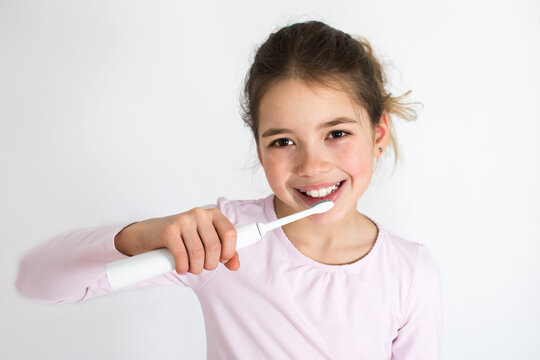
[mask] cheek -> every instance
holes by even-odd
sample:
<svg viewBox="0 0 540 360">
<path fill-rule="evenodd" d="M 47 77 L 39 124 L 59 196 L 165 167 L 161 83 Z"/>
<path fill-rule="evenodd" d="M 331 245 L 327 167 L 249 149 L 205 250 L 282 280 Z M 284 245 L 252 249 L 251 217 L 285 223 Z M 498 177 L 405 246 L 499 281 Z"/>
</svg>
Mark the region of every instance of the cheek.
<svg viewBox="0 0 540 360">
<path fill-rule="evenodd" d="M 284 182 L 288 173 L 287 164 L 284 160 L 276 157 L 265 155 L 267 156 L 263 157 L 264 167 L 265 174 L 271 188 L 274 189 L 282 183 Z"/>
<path fill-rule="evenodd" d="M 340 161 L 344 169 L 348 172 L 353 176 L 359 177 L 363 177 L 370 176 L 372 171 L 373 164 L 373 160 L 371 155 L 371 151 L 369 148 L 356 146 L 357 147 L 351 147 L 341 152 L 340 157 Z"/>
</svg>

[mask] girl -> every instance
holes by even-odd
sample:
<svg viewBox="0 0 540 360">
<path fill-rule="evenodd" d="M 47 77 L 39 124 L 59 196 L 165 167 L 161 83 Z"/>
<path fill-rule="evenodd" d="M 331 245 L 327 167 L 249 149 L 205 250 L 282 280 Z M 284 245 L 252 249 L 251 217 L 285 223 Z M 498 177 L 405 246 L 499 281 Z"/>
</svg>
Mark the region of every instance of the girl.
<svg viewBox="0 0 540 360">
<path fill-rule="evenodd" d="M 396 160 L 398 155 L 390 113 L 414 120 L 414 111 L 386 92 L 383 72 L 367 41 L 352 37 L 321 22 L 311 21 L 287 26 L 272 34 L 259 49 L 247 75 L 242 105 L 244 122 L 251 128 L 257 147 L 257 155 L 273 193 L 265 198 L 253 200 L 229 200 L 220 196 L 216 203 L 171 216 L 89 230 L 79 230 L 53 239 L 30 252 L 21 261 L 16 285 L 19 293 L 43 303 L 81 302 L 90 298 L 112 292 L 104 272 L 106 263 L 165 247 L 174 255 L 177 270 L 127 288 L 161 284 L 172 284 L 191 287 L 201 302 L 206 326 L 208 359 L 438 359 L 440 351 L 441 327 L 441 300 L 438 268 L 430 252 L 422 245 L 399 237 L 356 209 L 357 203 L 372 179 L 373 159 L 378 160 L 387 148 L 394 148 Z M 297 221 L 269 233 L 256 243 L 237 251 L 235 225 L 253 222 L 268 222 L 306 209 L 321 199 L 331 199 L 335 204 L 332 210 Z"/>
</svg>

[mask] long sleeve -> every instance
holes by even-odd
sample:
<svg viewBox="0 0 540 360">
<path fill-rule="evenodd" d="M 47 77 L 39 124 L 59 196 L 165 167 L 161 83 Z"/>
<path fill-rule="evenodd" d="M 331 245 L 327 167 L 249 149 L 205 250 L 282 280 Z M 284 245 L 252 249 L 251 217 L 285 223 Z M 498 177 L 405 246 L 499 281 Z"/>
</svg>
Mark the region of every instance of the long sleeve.
<svg viewBox="0 0 540 360">
<path fill-rule="evenodd" d="M 60 235 L 43 243 L 26 254 L 20 261 L 15 287 L 21 295 L 43 304 L 49 304 L 71 302 L 81 302 L 87 299 L 113 292 L 106 277 L 105 267 L 107 263 L 127 258 L 128 256 L 121 253 L 114 247 L 114 236 L 129 224 L 116 224 L 99 228 L 81 229 Z M 125 289 L 143 286 L 165 284 L 178 284 L 187 286 L 175 272 L 162 275 L 153 279 L 130 286 Z"/>
<path fill-rule="evenodd" d="M 122 230 L 128 224 L 117 224 L 101 228 L 80 229 L 57 236 L 52 239 L 41 244 L 26 254 L 19 262 L 19 268 L 15 284 L 16 288 L 21 295 L 41 303 L 58 303 L 78 301 L 82 301 L 93 294 L 112 292 L 107 281 L 103 277 L 106 263 L 122 259 L 128 257 L 115 249 L 114 244 L 114 236 Z"/>
<path fill-rule="evenodd" d="M 440 358 L 442 330 L 442 303 L 440 277 L 437 265 L 429 251 L 422 245 L 418 252 L 414 273 L 406 303 L 404 318 L 397 336 L 392 345 L 392 360 L 431 360 Z"/>
<path fill-rule="evenodd" d="M 39 303 L 46 304 L 56 304 L 70 302 L 81 302 L 94 297 L 114 292 L 111 288 L 106 275 L 106 264 L 130 257 L 119 252 L 114 245 L 114 236 L 130 224 L 117 224 L 99 228 L 80 229 L 59 235 L 43 243 L 26 254 L 20 261 L 15 286 L 20 294 Z M 174 285 L 188 287 L 196 290 L 203 286 L 216 271 L 203 269 L 201 274 L 187 273 L 183 275 L 178 274 L 175 270 L 126 287 L 119 291 L 148 286 L 161 285 Z M 201 207 L 206 209 L 217 207 L 230 221 L 235 222 L 236 214 L 227 198 L 219 197 L 217 204 L 208 204 Z M 219 267 L 225 266 L 220 263 Z"/>
</svg>

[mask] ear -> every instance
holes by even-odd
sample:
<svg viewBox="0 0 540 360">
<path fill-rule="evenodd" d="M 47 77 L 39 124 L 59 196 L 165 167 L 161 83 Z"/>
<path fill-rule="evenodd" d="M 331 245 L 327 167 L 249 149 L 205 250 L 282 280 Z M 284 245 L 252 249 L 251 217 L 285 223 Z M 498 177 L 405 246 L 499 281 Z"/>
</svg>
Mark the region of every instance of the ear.
<svg viewBox="0 0 540 360">
<path fill-rule="evenodd" d="M 374 131 L 374 149 L 373 149 L 375 157 L 381 157 L 388 143 L 389 137 L 389 116 L 386 110 L 383 110 L 379 123 L 376 127 Z M 379 151 L 379 148 L 382 148 L 382 152 Z"/>
</svg>

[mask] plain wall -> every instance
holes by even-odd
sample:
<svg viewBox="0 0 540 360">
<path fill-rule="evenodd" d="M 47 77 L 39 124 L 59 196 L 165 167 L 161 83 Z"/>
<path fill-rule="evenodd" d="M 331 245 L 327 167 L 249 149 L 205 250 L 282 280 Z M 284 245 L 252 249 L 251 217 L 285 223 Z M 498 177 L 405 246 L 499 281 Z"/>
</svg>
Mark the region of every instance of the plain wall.
<svg viewBox="0 0 540 360">
<path fill-rule="evenodd" d="M 243 80 L 255 50 L 273 30 L 296 21 L 321 20 L 345 32 L 366 36 L 387 68 L 392 94 L 413 90 L 409 99 L 424 103 L 414 124 L 395 119 L 404 160 L 392 177 L 387 170 L 377 173 L 357 208 L 405 238 L 425 244 L 435 256 L 441 270 L 444 312 L 443 359 L 534 359 L 540 352 L 540 284 L 539 280 L 540 159 L 538 102 L 540 97 L 540 7 L 538 1 L 454 1 L 439 4 L 431 1 L 238 1 L 234 2 L 124 1 L 4 1 L 0 1 L 0 357 L 4 359 L 204 359 L 206 350 L 203 314 L 195 294 L 187 287 L 154 287 L 121 292 L 80 303 L 44 306 L 21 297 L 13 288 L 19 259 L 29 250 L 59 234 L 71 230 L 170 215 L 216 201 L 219 195 L 232 199 L 260 198 L 271 194 L 262 169 L 250 170 L 257 157 L 250 131 L 241 122 L 239 100 Z"/>
</svg>

